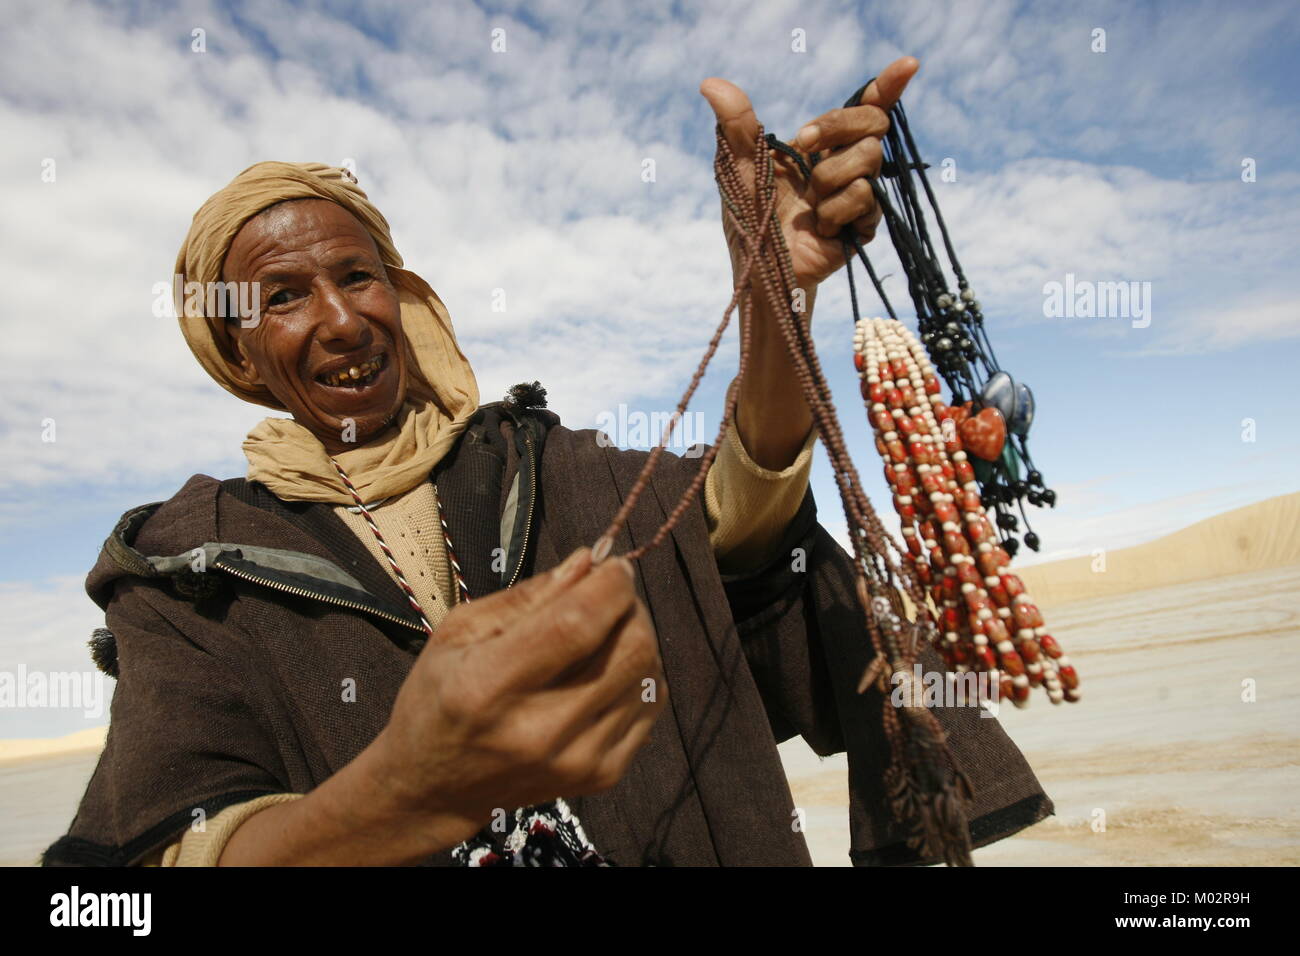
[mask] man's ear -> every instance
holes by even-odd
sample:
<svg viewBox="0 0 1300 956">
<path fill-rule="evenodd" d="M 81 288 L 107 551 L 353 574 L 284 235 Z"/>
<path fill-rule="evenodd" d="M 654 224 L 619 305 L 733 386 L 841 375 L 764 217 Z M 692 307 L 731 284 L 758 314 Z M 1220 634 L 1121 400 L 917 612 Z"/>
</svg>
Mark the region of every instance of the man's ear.
<svg viewBox="0 0 1300 956">
<path fill-rule="evenodd" d="M 243 384 L 250 386 L 263 385 L 262 380 L 252 360 L 245 343 L 244 335 L 251 330 L 243 328 L 237 319 L 227 319 L 227 330 L 235 357 L 239 367 L 239 377 Z"/>
</svg>

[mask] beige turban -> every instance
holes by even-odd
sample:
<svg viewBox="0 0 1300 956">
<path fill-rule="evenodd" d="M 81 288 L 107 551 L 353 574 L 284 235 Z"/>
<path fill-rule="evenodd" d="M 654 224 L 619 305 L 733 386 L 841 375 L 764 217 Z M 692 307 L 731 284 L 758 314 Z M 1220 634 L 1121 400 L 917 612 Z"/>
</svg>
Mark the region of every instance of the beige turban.
<svg viewBox="0 0 1300 956">
<path fill-rule="evenodd" d="M 200 207 L 177 257 L 175 270 L 183 283 L 220 281 L 223 262 L 236 235 L 247 221 L 276 202 L 302 198 L 323 198 L 341 205 L 365 224 L 398 291 L 406 343 L 409 385 L 406 400 L 394 425 L 365 444 L 335 456 L 366 502 L 401 493 L 426 480 L 433 466 L 450 450 L 479 404 L 479 391 L 471 366 L 460 350 L 446 306 L 422 278 L 402 268 L 403 260 L 394 246 L 387 221 L 344 169 L 313 163 L 260 162 L 248 168 Z M 323 446 L 308 429 L 289 418 L 267 418 L 250 433 L 243 447 L 250 463 L 249 478 L 264 483 L 283 499 L 353 504 Z M 278 409 L 285 408 L 264 386 L 249 386 L 242 378 L 224 317 L 193 314 L 195 304 L 204 312 L 207 296 L 196 296 L 178 311 L 181 329 L 190 348 L 208 374 L 231 393 L 247 401 Z"/>
</svg>

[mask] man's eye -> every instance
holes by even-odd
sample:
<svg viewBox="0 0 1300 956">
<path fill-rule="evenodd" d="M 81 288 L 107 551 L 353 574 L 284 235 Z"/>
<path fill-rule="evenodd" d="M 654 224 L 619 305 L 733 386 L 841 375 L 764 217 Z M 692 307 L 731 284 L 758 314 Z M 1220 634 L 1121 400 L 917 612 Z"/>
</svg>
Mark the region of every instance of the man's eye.
<svg viewBox="0 0 1300 956">
<path fill-rule="evenodd" d="M 351 284 L 368 280 L 372 278 L 372 274 L 364 270 L 353 270 L 345 279 L 345 283 Z"/>
<path fill-rule="evenodd" d="M 288 303 L 292 298 L 292 291 L 285 289 L 274 293 L 267 299 L 267 304 L 272 307 Z"/>
</svg>

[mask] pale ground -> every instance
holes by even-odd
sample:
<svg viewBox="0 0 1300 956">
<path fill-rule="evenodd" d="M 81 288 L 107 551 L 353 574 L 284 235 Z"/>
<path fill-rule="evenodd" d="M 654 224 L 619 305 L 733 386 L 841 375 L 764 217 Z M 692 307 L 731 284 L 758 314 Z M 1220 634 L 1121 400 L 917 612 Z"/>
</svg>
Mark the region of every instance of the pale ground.
<svg viewBox="0 0 1300 956">
<path fill-rule="evenodd" d="M 1300 564 L 1050 608 L 1048 622 L 1079 668 L 1084 700 L 1054 708 L 1042 696 L 1021 712 L 1004 706 L 999 720 L 1024 753 L 1056 807 L 1056 815 L 1020 834 L 974 852 L 978 865 L 1300 865 L 1300 686 Z M 806 810 L 810 846 L 817 865 L 848 865 L 846 763 L 842 755 L 821 761 L 798 739 L 781 745 L 796 802 Z M 1255 680 L 1257 703 L 1242 702 L 1242 680 Z M 1091 825 L 1097 809 L 1105 812 L 1105 832 L 1094 832 Z"/>
<path fill-rule="evenodd" d="M 1019 835 L 976 851 L 975 862 L 984 865 L 1300 865 L 1300 685 L 1300 495 L 1288 495 L 1221 515 L 1153 542 L 1107 555 L 1106 572 L 1097 575 L 1088 559 L 1037 566 L 1022 573 L 1082 678 L 1083 701 L 1053 708 L 1039 691 L 1027 711 L 1004 707 L 1000 718 L 1056 804 L 1056 816 Z M 102 729 L 50 741 L 0 741 L 0 865 L 29 865 L 69 824 L 102 745 Z M 818 865 L 848 865 L 846 766 L 843 756 L 820 760 L 797 739 L 781 746 L 796 803 L 805 810 L 809 843 Z M 1255 681 L 1256 703 L 1242 702 L 1245 680 Z M 1093 831 L 1097 810 L 1105 813 L 1105 832 Z"/>
</svg>

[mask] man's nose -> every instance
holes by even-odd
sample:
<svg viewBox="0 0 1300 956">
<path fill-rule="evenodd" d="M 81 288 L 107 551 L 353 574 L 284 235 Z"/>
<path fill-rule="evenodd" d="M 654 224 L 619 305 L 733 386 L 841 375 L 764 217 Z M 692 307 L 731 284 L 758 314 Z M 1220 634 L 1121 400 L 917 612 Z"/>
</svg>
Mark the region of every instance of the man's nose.
<svg viewBox="0 0 1300 956">
<path fill-rule="evenodd" d="M 352 347 L 366 344 L 371 336 L 370 324 L 356 309 L 349 296 L 333 282 L 321 283 L 317 298 L 319 312 L 317 337 L 323 344 L 332 341 Z"/>
</svg>

